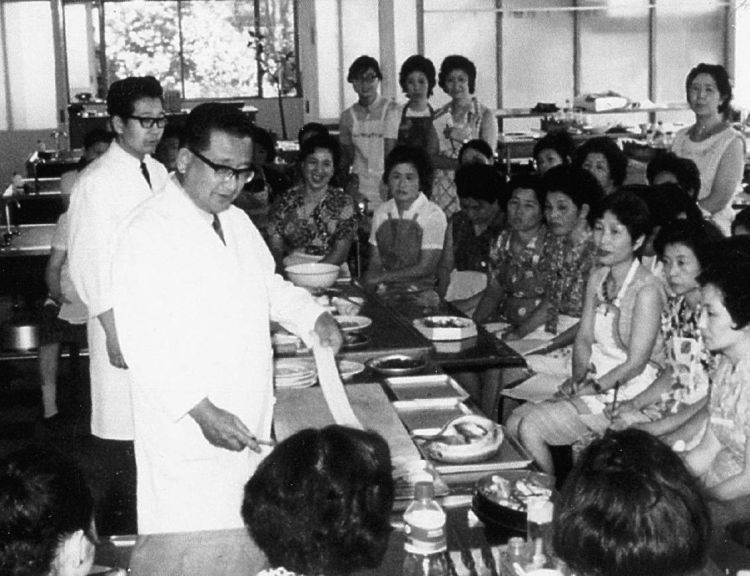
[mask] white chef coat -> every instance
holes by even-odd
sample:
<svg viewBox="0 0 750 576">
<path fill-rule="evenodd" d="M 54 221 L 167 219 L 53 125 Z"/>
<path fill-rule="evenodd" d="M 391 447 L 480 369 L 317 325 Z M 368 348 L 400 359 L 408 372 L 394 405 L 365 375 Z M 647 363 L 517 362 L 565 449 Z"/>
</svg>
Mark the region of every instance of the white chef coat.
<svg viewBox="0 0 750 576">
<path fill-rule="evenodd" d="M 293 286 L 274 273 L 274 261 L 257 229 L 242 211 L 233 206 L 219 215 L 226 246 L 211 227 L 212 216 L 198 209 L 172 175 L 165 191 L 138 208 L 122 231 L 113 265 L 114 309 L 122 349 L 131 371 L 135 433 L 139 533 L 188 531 L 242 527 L 240 512 L 244 485 L 260 458 L 249 450 L 233 452 L 210 445 L 188 412 L 204 398 L 239 417 L 257 437 L 269 438 L 273 408 L 272 351 L 269 328 L 271 318 L 307 339 L 322 309 L 307 291 Z"/>
<path fill-rule="evenodd" d="M 163 189 L 167 179 L 166 168 L 148 155 L 144 159 L 150 175 L 151 189 L 140 170 L 140 161 L 114 142 L 106 152 L 82 171 L 74 185 L 69 212 L 68 257 L 71 276 L 76 289 L 89 311 L 88 334 L 92 407 L 91 428 L 94 435 L 102 438 L 116 440 L 133 440 L 132 414 L 127 370 L 116 368 L 110 364 L 106 346 L 105 334 L 96 316 L 112 308 L 111 283 L 111 263 L 115 233 L 129 213 L 144 200 Z"/>
</svg>

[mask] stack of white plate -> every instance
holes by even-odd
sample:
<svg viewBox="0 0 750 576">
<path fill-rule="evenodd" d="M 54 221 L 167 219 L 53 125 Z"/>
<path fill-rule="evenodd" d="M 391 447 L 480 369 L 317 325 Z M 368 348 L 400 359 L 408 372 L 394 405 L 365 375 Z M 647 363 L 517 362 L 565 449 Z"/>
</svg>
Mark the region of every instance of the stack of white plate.
<svg viewBox="0 0 750 576">
<path fill-rule="evenodd" d="M 274 382 L 276 388 L 307 388 L 315 385 L 317 381 L 317 371 L 314 361 L 295 359 L 279 359 L 274 362 Z"/>
</svg>

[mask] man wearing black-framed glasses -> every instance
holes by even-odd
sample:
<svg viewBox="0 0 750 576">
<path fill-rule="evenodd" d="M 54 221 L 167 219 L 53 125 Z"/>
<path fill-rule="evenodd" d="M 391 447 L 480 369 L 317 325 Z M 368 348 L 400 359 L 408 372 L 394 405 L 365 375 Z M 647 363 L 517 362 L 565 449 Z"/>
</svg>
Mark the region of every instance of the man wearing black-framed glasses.
<svg viewBox="0 0 750 576">
<path fill-rule="evenodd" d="M 165 117 L 162 99 L 162 87 L 154 77 L 128 77 L 110 85 L 107 100 L 107 108 L 116 137 L 108 151 L 86 168 L 80 175 L 73 189 L 69 214 L 68 254 L 71 276 L 77 291 L 89 310 L 88 332 L 92 407 L 91 430 L 101 458 L 108 463 L 103 468 L 112 472 L 112 493 L 118 495 L 118 501 L 105 505 L 104 510 L 117 510 L 121 517 L 135 517 L 135 470 L 133 450 L 133 423 L 127 362 L 120 349 L 112 301 L 111 270 L 114 237 L 120 225 L 135 206 L 163 189 L 167 180 L 167 172 L 163 166 L 151 157 L 163 133 Z M 132 530 L 129 526 L 116 525 L 113 530 Z"/>
<path fill-rule="evenodd" d="M 138 206 L 118 240 L 113 267 L 114 304 L 122 349 L 131 371 L 138 483 L 138 530 L 140 534 L 242 528 L 240 511 L 244 484 L 259 461 L 262 448 L 268 449 L 273 411 L 272 354 L 268 327 L 272 319 L 306 339 L 314 332 L 323 344 L 339 349 L 342 339 L 335 320 L 305 292 L 275 274 L 275 263 L 261 235 L 244 212 L 232 204 L 252 174 L 252 123 L 240 112 L 225 104 L 205 103 L 193 108 L 187 119 L 175 169 L 163 192 Z"/>
</svg>

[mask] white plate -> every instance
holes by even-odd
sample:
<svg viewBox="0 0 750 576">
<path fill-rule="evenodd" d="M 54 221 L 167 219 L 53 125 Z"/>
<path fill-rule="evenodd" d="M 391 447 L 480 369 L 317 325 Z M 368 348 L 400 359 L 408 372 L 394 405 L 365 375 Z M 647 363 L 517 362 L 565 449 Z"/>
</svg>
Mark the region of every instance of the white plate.
<svg viewBox="0 0 750 576">
<path fill-rule="evenodd" d="M 355 375 L 363 372 L 365 368 L 364 364 L 357 362 L 345 360 L 338 361 L 338 366 L 340 377 L 344 380 L 351 378 Z"/>
<path fill-rule="evenodd" d="M 340 329 L 345 332 L 348 331 L 354 331 L 361 330 L 368 327 L 373 323 L 371 318 L 364 316 L 337 316 L 336 319 L 339 324 Z"/>
</svg>

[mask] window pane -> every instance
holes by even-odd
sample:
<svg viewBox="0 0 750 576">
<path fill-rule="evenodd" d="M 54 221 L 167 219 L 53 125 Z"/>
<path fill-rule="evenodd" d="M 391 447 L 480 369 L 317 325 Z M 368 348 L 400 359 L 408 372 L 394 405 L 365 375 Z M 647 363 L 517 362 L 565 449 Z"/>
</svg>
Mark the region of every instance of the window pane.
<svg viewBox="0 0 750 576">
<path fill-rule="evenodd" d="M 248 32 L 253 26 L 253 2 L 239 0 L 215 0 L 211 1 L 187 1 L 182 3 L 182 16 L 185 98 L 213 98 L 257 95 L 256 80 L 257 76 L 254 50 L 247 45 L 250 40 Z"/>
<path fill-rule="evenodd" d="M 343 92 L 341 76 L 343 71 L 344 79 L 347 71 L 340 62 L 338 49 L 340 40 L 339 33 L 337 5 L 337 0 L 315 0 L 315 12 L 317 57 L 319 102 L 319 114 L 322 119 L 338 119 L 341 112 L 344 108 L 341 97 Z"/>
<path fill-rule="evenodd" d="M 362 55 L 368 55 L 380 62 L 379 14 L 377 0 L 347 0 L 341 3 L 343 38 L 343 62 L 341 73 L 344 90 L 344 100 L 343 109 L 357 101 L 357 96 L 352 87 L 346 80 L 349 67 L 355 59 Z"/>
<path fill-rule="evenodd" d="M 0 7 L 4 12 L 6 36 L 3 40 L 7 51 L 7 64 L 8 68 L 11 128 L 15 130 L 43 129 L 57 126 L 56 111 L 56 96 L 54 56 L 50 3 L 46 1 L 17 2 L 1 3 Z"/>
<path fill-rule="evenodd" d="M 65 28 L 66 50 L 68 73 L 69 95 L 70 101 L 74 100 L 76 94 L 85 93 L 90 93 L 95 96 L 103 96 L 106 85 L 99 90 L 97 79 L 102 73 L 96 55 L 99 45 L 99 23 L 98 8 L 87 1 L 86 3 L 69 4 L 65 5 Z"/>
<path fill-rule="evenodd" d="M 104 4 L 105 18 L 105 33 L 108 85 L 116 80 L 131 76 L 152 75 L 159 79 L 165 89 L 181 89 L 181 80 L 179 54 L 178 15 L 176 1 L 157 1 L 133 0 L 121 2 L 108 2 Z"/>
<path fill-rule="evenodd" d="M 269 72 L 263 75 L 263 96 L 277 95 L 280 79 L 282 95 L 295 96 L 300 94 L 300 89 L 297 65 L 294 4 L 294 0 L 259 0 L 261 34 L 265 37 L 264 52 L 271 56 L 267 61 Z"/>
</svg>

